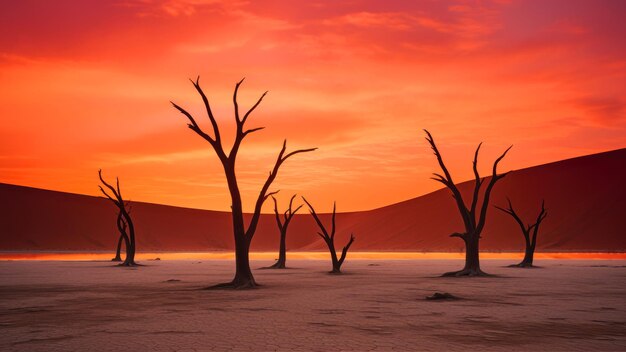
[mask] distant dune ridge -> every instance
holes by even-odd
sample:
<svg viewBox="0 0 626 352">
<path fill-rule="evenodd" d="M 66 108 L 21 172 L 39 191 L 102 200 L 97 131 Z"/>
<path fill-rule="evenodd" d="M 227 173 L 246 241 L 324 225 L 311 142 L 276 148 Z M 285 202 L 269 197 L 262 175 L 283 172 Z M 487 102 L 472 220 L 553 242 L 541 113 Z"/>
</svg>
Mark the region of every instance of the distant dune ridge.
<svg viewBox="0 0 626 352">
<path fill-rule="evenodd" d="M 626 148 L 513 171 L 496 185 L 492 199 L 492 205 L 505 205 L 507 195 L 522 217 L 533 220 L 539 210 L 541 201 L 545 199 L 549 214 L 541 228 L 537 247 L 538 251 L 596 251 L 625 252 L 626 245 Z M 114 250 L 118 236 L 115 224 L 116 210 L 105 198 L 59 192 L 0 183 L 0 251 L 91 251 Z M 352 250 L 364 251 L 463 251 L 463 242 L 457 238 L 448 237 L 450 233 L 462 230 L 462 224 L 449 190 L 443 189 L 413 199 L 373 210 L 337 214 L 337 242 L 344 243 L 352 231 L 356 237 Z M 138 202 L 133 202 L 133 217 L 136 223 L 138 251 L 204 251 L 233 249 L 230 214 L 226 212 L 192 209 Z M 524 251 L 523 237 L 510 216 L 491 207 L 481 245 L 483 251 Z M 287 250 L 326 250 L 325 245 L 316 233 L 317 229 L 314 221 L 307 212 L 294 216 L 287 239 Z M 279 234 L 273 214 L 264 214 L 251 246 L 253 251 L 273 251 L 278 249 Z M 460 183 L 460 190 L 466 194 L 472 190 L 473 181 Z M 322 220 L 328 220 L 328 214 L 321 214 Z"/>
</svg>

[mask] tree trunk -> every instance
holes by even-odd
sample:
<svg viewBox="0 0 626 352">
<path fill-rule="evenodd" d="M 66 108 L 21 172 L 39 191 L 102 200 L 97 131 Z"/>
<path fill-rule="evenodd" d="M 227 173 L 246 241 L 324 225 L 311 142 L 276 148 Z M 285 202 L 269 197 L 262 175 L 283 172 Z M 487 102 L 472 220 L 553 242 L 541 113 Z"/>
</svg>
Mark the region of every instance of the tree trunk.
<svg viewBox="0 0 626 352">
<path fill-rule="evenodd" d="M 232 281 L 208 287 L 208 289 L 219 288 L 229 288 L 240 289 L 253 288 L 259 285 L 255 281 L 250 267 L 249 258 L 249 253 L 250 239 L 246 237 L 241 199 L 238 187 L 236 183 L 234 169 L 225 167 L 228 182 L 232 200 L 232 212 L 233 230 L 235 245 L 235 254 L 236 270 L 235 275 Z"/>
<path fill-rule="evenodd" d="M 332 269 L 333 270 L 328 273 L 335 274 L 340 274 L 341 272 L 341 264 L 338 259 L 336 253 L 334 245 L 331 241 L 328 245 L 331 256 L 332 265 Z"/>
<path fill-rule="evenodd" d="M 124 266 L 135 266 L 139 265 L 135 262 L 135 251 L 136 253 L 135 239 L 134 226 L 132 221 L 128 221 L 129 231 L 128 242 L 126 242 L 126 257 L 124 261 L 121 265 Z"/>
<path fill-rule="evenodd" d="M 234 278 L 231 282 L 223 283 L 208 287 L 207 289 L 213 289 L 228 288 L 241 289 L 254 288 L 258 286 L 251 271 L 249 261 L 249 248 L 250 244 L 243 235 L 243 233 L 239 234 L 235 231 L 235 254 L 236 270 Z"/>
<path fill-rule="evenodd" d="M 286 231 L 281 231 L 280 240 L 279 257 L 276 263 L 269 267 L 267 268 L 278 269 L 285 269 L 286 267 Z"/>
<path fill-rule="evenodd" d="M 128 247 L 128 249 L 125 260 L 124 261 L 121 265 L 126 266 L 134 266 L 138 265 L 135 262 L 135 251 L 133 246 L 132 245 Z"/>
<path fill-rule="evenodd" d="M 132 239 L 129 239 L 125 244 L 126 252 L 126 256 L 124 262 L 119 265 L 126 266 L 136 266 L 135 259 L 135 248 Z"/>
<path fill-rule="evenodd" d="M 467 271 L 469 276 L 473 276 L 480 275 L 482 272 L 480 268 L 479 253 L 479 239 L 477 238 L 475 239 L 471 239 L 467 241 L 466 249 L 466 253 L 465 266 L 463 271 Z"/>
<path fill-rule="evenodd" d="M 515 266 L 522 267 L 532 267 L 533 265 L 534 252 L 534 248 L 530 247 L 527 247 L 525 251 L 525 255 L 522 261 L 518 264 Z"/>
<path fill-rule="evenodd" d="M 279 268 L 283 268 L 284 270 L 286 263 L 286 231 L 282 233 L 281 234 L 280 246 L 279 251 L 279 258 L 277 263 Z"/>
<path fill-rule="evenodd" d="M 467 238 L 463 238 L 466 246 L 466 252 L 465 265 L 463 269 L 459 271 L 449 272 L 442 275 L 445 276 L 487 276 L 489 275 L 482 271 L 480 267 L 479 252 L 479 236 L 473 235 L 475 236 L 468 236 Z"/>
<path fill-rule="evenodd" d="M 533 242 L 531 240 L 528 231 L 524 232 L 526 246 L 525 247 L 525 254 L 523 259 L 520 263 L 516 264 L 509 265 L 509 267 L 515 267 L 528 268 L 533 266 L 533 261 L 535 246 Z"/>
<path fill-rule="evenodd" d="M 244 224 L 242 204 L 239 189 L 236 180 L 234 166 L 225 164 L 224 168 L 232 201 L 232 216 L 235 245 L 236 269 L 235 276 L 231 282 L 216 285 L 208 288 L 232 288 L 239 289 L 252 288 L 258 286 L 254 279 L 249 262 L 249 253 L 250 239 L 246 237 L 246 233 Z"/>
<path fill-rule="evenodd" d="M 117 262 L 121 262 L 122 261 L 121 256 L 121 248 L 123 237 L 124 236 L 120 235 L 118 240 L 116 252 L 116 256 L 111 261 Z"/>
<path fill-rule="evenodd" d="M 250 267 L 249 260 L 249 244 L 243 244 L 237 247 L 235 252 L 236 258 L 236 271 L 235 276 L 232 282 L 232 286 L 235 288 L 249 288 L 257 286 Z"/>
</svg>

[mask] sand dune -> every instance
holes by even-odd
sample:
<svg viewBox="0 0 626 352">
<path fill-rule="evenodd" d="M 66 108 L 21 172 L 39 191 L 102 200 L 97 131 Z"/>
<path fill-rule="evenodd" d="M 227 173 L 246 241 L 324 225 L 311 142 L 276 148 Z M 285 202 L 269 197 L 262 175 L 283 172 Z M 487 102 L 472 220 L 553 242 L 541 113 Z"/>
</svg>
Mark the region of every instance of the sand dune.
<svg viewBox="0 0 626 352">
<path fill-rule="evenodd" d="M 555 251 L 626 251 L 626 218 L 623 213 L 626 208 L 626 149 L 622 149 L 514 171 L 496 186 L 491 203 L 504 205 L 506 196 L 510 196 L 521 215 L 530 218 L 536 215 L 541 199 L 545 199 L 549 214 L 543 225 L 538 245 L 538 250 Z M 0 184 L 1 213 L 0 218 L 0 250 L 43 250 L 47 251 L 64 250 L 89 251 L 113 249 L 117 236 L 115 225 L 115 210 L 109 202 L 102 198 L 4 184 Z M 448 190 L 440 190 L 403 202 L 374 210 L 338 214 L 338 244 L 342 245 L 349 233 L 354 232 L 358 240 L 352 245 L 354 250 L 462 251 L 462 241 L 447 237 L 450 233 L 460 230 L 461 223 Z M 133 211 L 137 229 L 139 251 L 187 251 L 230 250 L 233 246 L 229 213 L 134 202 Z M 491 208 L 482 243 L 482 249 L 495 251 L 518 250 L 524 246 L 521 235 L 510 217 Z M 316 234 L 315 222 L 307 215 L 297 215 L 293 221 L 288 238 L 288 248 L 292 250 L 323 250 L 324 245 Z M 272 251 L 277 247 L 278 235 L 273 215 L 263 215 L 252 246 L 253 251 Z M 465 182 L 459 186 L 463 193 L 471 192 L 472 182 Z"/>
</svg>

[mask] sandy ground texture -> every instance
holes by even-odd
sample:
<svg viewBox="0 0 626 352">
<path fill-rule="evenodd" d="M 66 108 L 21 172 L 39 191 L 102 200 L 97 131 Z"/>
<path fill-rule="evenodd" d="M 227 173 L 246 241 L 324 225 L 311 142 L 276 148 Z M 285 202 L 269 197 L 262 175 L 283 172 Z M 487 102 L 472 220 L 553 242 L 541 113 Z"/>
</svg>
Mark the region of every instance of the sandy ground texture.
<svg viewBox="0 0 626 352">
<path fill-rule="evenodd" d="M 106 262 L 0 261 L 0 351 L 357 351 L 456 351 L 467 350 L 502 351 L 626 351 L 626 261 L 543 260 L 539 269 L 505 268 L 509 261 L 485 260 L 484 270 L 499 276 L 486 278 L 441 278 L 436 275 L 460 267 L 460 261 L 440 260 L 352 260 L 347 259 L 344 275 L 327 275 L 330 262 L 311 260 L 290 261 L 291 270 L 255 270 L 256 278 L 264 287 L 249 291 L 200 290 L 205 286 L 228 280 L 232 274 L 232 261 L 145 261 L 146 266 L 138 268 L 120 268 Z M 432 301 L 424 298 L 436 292 L 448 292 L 462 298 L 458 300 Z M 254 261 L 254 267 L 266 266 L 270 261 Z"/>
</svg>

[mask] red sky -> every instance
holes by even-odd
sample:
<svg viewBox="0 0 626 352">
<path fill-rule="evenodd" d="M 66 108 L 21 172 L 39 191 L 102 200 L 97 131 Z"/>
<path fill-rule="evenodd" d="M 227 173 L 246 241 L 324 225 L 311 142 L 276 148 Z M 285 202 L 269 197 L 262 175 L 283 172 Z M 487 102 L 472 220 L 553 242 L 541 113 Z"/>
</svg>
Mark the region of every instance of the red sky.
<svg viewBox="0 0 626 352">
<path fill-rule="evenodd" d="M 290 148 L 319 147 L 318 151 L 290 159 L 281 170 L 274 185 L 284 201 L 294 192 L 307 196 L 321 211 L 331 209 L 335 199 L 340 211 L 370 209 L 424 194 L 440 186 L 428 177 L 438 167 L 423 137 L 422 128 L 428 128 L 434 135 L 457 181 L 471 178 L 471 158 L 477 142 L 484 141 L 481 169 L 486 173 L 494 156 L 511 144 L 515 146 L 502 165 L 504 171 L 626 146 L 626 2 L 590 0 L 586 1 L 229 1 L 207 0 L 156 1 L 26 1 L 0 2 L 0 182 L 97 195 L 97 168 L 103 168 L 106 176 L 120 175 L 125 194 L 136 200 L 227 211 L 230 203 L 221 168 L 209 145 L 187 128 L 185 119 L 168 104 L 171 99 L 192 111 L 201 125 L 209 127 L 201 102 L 187 78 L 198 75 L 225 132 L 234 124 L 231 96 L 235 81 L 247 77 L 240 91 L 240 106 L 249 107 L 265 89 L 270 92 L 250 120 L 250 127 L 267 126 L 244 142 L 237 168 L 247 210 L 251 209 L 259 188 L 286 137 Z"/>
</svg>

